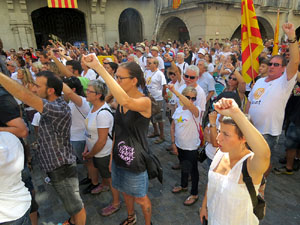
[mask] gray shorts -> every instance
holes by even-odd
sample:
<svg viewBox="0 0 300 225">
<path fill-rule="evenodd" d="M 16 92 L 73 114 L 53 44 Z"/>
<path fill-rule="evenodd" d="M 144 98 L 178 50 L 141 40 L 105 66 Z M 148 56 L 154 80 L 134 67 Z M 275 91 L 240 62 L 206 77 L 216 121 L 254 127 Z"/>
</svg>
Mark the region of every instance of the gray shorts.
<svg viewBox="0 0 300 225">
<path fill-rule="evenodd" d="M 295 125 L 293 122 L 291 122 L 287 130 L 286 135 L 286 140 L 285 145 L 287 149 L 300 149 L 300 127 Z"/>
<path fill-rule="evenodd" d="M 99 158 L 97 157 L 93 157 L 93 161 L 94 167 L 98 169 L 100 174 L 102 178 L 111 178 L 111 173 L 109 171 L 109 165 L 110 159 L 110 155 L 107 156 Z"/>
<path fill-rule="evenodd" d="M 272 154 L 272 152 L 274 152 L 276 146 L 277 146 L 279 138 L 279 136 L 273 136 L 269 134 L 263 134 L 263 136 L 268 144 Z"/>
<path fill-rule="evenodd" d="M 73 216 L 79 212 L 84 207 L 83 204 L 81 197 L 79 193 L 79 187 L 78 176 L 76 167 L 76 163 L 72 163 L 74 164 L 70 164 L 64 165 L 52 171 L 47 173 L 51 180 L 51 183 L 61 200 L 67 212 L 70 216 Z"/>
<path fill-rule="evenodd" d="M 155 115 L 151 117 L 151 122 L 154 123 L 163 122 L 163 110 L 164 112 L 163 107 L 163 100 L 161 101 L 156 101 L 158 105 L 161 110 L 160 109 L 160 113 L 158 113 Z"/>
</svg>

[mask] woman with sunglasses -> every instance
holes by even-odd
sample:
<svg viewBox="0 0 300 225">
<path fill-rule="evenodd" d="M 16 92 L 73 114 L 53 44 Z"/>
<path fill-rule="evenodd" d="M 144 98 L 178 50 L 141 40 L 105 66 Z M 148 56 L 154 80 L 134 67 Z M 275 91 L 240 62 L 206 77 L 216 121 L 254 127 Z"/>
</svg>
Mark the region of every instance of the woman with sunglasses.
<svg viewBox="0 0 300 225">
<path fill-rule="evenodd" d="M 198 199 L 198 187 L 199 177 L 197 157 L 198 152 L 198 148 L 201 142 L 199 136 L 198 130 L 200 129 L 200 116 L 201 112 L 200 107 L 194 105 L 197 95 L 197 90 L 194 88 L 189 86 L 184 89 L 181 95 L 174 87 L 174 85 L 169 85 L 168 87 L 179 99 L 183 106 L 176 109 L 173 115 L 173 120 L 171 126 L 171 137 L 173 150 L 174 154 L 178 155 L 179 160 L 181 165 L 181 181 L 180 186 L 175 186 L 171 192 L 176 193 L 186 192 L 188 189 L 188 180 L 189 174 L 191 174 L 192 186 L 190 194 L 183 204 L 187 206 L 193 205 Z"/>
<path fill-rule="evenodd" d="M 134 203 L 141 205 L 145 220 L 146 225 L 151 225 L 151 201 L 147 195 L 148 187 L 148 175 L 143 158 L 133 157 L 138 155 L 143 151 L 149 152 L 147 140 L 147 135 L 151 114 L 151 100 L 138 90 L 138 86 L 144 87 L 145 83 L 144 75 L 139 65 L 133 62 L 121 64 L 118 69 L 116 75 L 116 80 L 111 77 L 99 62 L 94 55 L 83 56 L 83 62 L 88 66 L 96 70 L 102 76 L 114 97 L 119 104 L 115 116 L 115 130 L 114 143 L 111 160 L 112 186 L 118 190 L 123 194 L 127 209 L 128 217 L 120 225 L 131 225 L 136 224 L 137 219 L 134 209 Z M 134 152 L 124 150 L 130 150 L 134 146 Z"/>
</svg>

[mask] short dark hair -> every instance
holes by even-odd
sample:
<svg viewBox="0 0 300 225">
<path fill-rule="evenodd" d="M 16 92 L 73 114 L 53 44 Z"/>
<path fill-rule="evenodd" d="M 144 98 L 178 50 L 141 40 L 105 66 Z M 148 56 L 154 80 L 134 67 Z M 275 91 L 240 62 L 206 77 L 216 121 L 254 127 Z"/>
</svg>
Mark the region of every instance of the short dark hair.
<svg viewBox="0 0 300 225">
<path fill-rule="evenodd" d="M 259 59 L 259 65 L 264 64 L 268 65 L 269 61 L 267 58 L 261 57 Z"/>
<path fill-rule="evenodd" d="M 73 70 L 77 70 L 80 75 L 82 71 L 81 63 L 79 61 L 75 60 L 70 60 L 66 62 L 66 65 L 68 65 L 72 66 Z"/>
<path fill-rule="evenodd" d="M 145 83 L 144 74 L 141 68 L 137 63 L 133 62 L 126 62 L 121 64 L 120 63 L 120 67 L 122 67 L 128 70 L 129 73 L 132 77 L 137 79 L 138 80 L 137 85 L 137 87 L 141 86 L 143 88 L 145 87 Z"/>
<path fill-rule="evenodd" d="M 64 83 L 68 85 L 71 89 L 74 88 L 75 88 L 75 90 L 76 94 L 81 95 L 79 96 L 85 97 L 85 96 L 84 92 L 83 87 L 80 81 L 77 77 L 73 76 L 70 77 L 62 79 Z"/>
<path fill-rule="evenodd" d="M 242 132 L 235 122 L 231 117 L 225 116 L 221 119 L 223 120 L 221 121 L 223 124 L 227 124 L 232 125 L 234 126 L 237 134 L 240 140 L 241 139 L 244 137 L 244 136 Z"/>
<path fill-rule="evenodd" d="M 108 63 L 113 70 L 115 74 L 118 68 L 118 64 L 114 62 L 108 62 L 107 65 Z"/>
<path fill-rule="evenodd" d="M 38 73 L 37 72 L 36 77 L 45 77 L 47 79 L 47 83 L 46 84 L 48 88 L 54 88 L 56 97 L 57 96 L 61 96 L 61 94 L 63 87 L 63 82 L 57 77 L 56 77 L 54 73 L 50 71 L 42 71 Z"/>
<path fill-rule="evenodd" d="M 45 57 L 43 58 L 48 58 L 48 56 L 47 51 L 43 51 L 39 54 Z"/>
</svg>

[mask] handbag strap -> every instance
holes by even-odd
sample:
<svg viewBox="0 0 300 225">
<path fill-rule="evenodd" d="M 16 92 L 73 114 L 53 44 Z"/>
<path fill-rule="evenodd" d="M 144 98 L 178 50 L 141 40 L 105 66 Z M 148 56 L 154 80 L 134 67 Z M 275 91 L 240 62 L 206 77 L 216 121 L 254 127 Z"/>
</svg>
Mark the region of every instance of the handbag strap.
<svg viewBox="0 0 300 225">
<path fill-rule="evenodd" d="M 83 117 L 85 120 L 86 118 L 76 105 L 74 102 L 74 104 L 75 106 L 80 113 Z"/>
<path fill-rule="evenodd" d="M 113 118 L 114 116 L 112 112 L 109 108 L 101 108 L 103 109 L 99 110 L 96 116 L 98 116 L 98 114 L 102 111 L 108 111 L 112 116 Z M 113 141 L 114 130 L 115 128 L 113 124 L 112 133 L 111 135 L 108 131 L 108 134 L 109 138 Z"/>
<path fill-rule="evenodd" d="M 198 126 L 193 114 L 192 113 L 192 117 L 196 125 L 198 132 L 199 133 L 200 133 L 200 129 L 202 129 Z"/>
<path fill-rule="evenodd" d="M 253 206 L 254 209 L 257 206 L 258 202 L 258 201 L 254 185 L 253 184 L 252 178 L 249 175 L 247 168 L 247 160 L 248 159 L 244 160 L 242 168 L 243 180 L 246 185 L 247 188 L 250 195 Z"/>
</svg>

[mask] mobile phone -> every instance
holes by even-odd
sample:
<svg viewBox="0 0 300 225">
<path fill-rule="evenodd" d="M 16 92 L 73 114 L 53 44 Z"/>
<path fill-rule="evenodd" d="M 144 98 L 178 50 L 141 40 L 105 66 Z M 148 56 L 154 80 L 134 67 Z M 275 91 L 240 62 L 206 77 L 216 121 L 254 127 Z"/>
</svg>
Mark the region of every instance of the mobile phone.
<svg viewBox="0 0 300 225">
<path fill-rule="evenodd" d="M 201 224 L 205 225 L 208 225 L 208 221 L 206 219 L 204 215 L 202 218 L 203 223 Z"/>
</svg>

